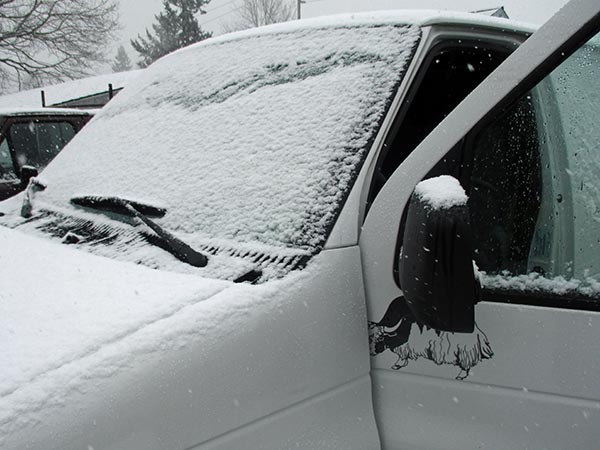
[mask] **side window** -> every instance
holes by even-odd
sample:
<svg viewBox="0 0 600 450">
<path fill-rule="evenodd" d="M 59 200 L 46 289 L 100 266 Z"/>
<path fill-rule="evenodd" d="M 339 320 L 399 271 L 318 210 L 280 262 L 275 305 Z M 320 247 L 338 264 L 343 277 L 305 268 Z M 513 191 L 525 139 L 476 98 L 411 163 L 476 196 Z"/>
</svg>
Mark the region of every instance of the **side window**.
<svg viewBox="0 0 600 450">
<path fill-rule="evenodd" d="M 448 173 L 459 177 L 468 194 L 475 248 L 474 259 L 481 273 L 485 296 L 514 295 L 535 298 L 553 298 L 558 306 L 568 306 L 568 299 L 591 300 L 600 299 L 600 128 L 596 123 L 600 110 L 600 49 L 595 38 L 567 60 L 501 116 L 480 128 L 467 138 L 460 149 L 455 149 L 430 174 Z"/>
<path fill-rule="evenodd" d="M 12 181 L 18 178 L 15 173 L 14 170 L 13 162 L 7 140 L 4 138 L 0 144 L 0 182 L 5 181 Z"/>
<path fill-rule="evenodd" d="M 477 263 L 481 271 L 497 274 L 507 271 L 511 273 L 527 273 L 529 252 L 540 209 L 541 195 L 541 167 L 539 143 L 537 135 L 535 112 L 530 96 L 520 101 L 510 112 L 488 126 L 477 136 L 472 144 L 474 148 L 470 170 L 470 176 L 466 184 L 469 194 L 469 203 Z"/>
<path fill-rule="evenodd" d="M 476 87 L 506 58 L 512 49 L 500 45 L 484 44 L 480 41 L 458 40 L 444 42 L 431 49 L 430 55 L 423 64 L 424 69 L 417 75 L 412 92 L 408 93 L 404 106 L 400 112 L 385 143 L 377 165 L 376 172 L 370 191 L 368 203 L 371 203 L 387 180 L 402 162 L 435 127 Z"/>
<path fill-rule="evenodd" d="M 31 165 L 41 170 L 49 163 L 75 134 L 75 129 L 73 125 L 68 122 L 59 122 L 29 121 L 27 122 L 15 123 L 9 128 L 10 140 L 16 154 L 18 163 L 21 168 L 24 165 Z"/>
</svg>

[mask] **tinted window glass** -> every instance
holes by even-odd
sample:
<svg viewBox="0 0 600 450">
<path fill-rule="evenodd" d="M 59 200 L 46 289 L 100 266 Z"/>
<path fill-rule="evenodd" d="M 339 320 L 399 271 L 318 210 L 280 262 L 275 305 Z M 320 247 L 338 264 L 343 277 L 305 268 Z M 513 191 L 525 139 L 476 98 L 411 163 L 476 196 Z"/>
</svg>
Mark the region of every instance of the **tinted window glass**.
<svg viewBox="0 0 600 450">
<path fill-rule="evenodd" d="M 65 122 L 42 122 L 31 121 L 22 123 L 16 123 L 12 125 L 9 132 L 12 145 L 16 153 L 19 166 L 30 165 L 40 169 L 44 168 L 58 153 L 75 134 L 75 129 L 72 124 Z"/>
<path fill-rule="evenodd" d="M 13 180 L 17 178 L 14 172 L 13 162 L 11 156 L 9 147 L 6 139 L 4 139 L 0 145 L 0 181 L 9 180 Z"/>
<path fill-rule="evenodd" d="M 488 292 L 509 292 L 545 297 L 600 298 L 600 129 L 595 122 L 600 112 L 600 51 L 594 40 L 573 55 L 504 114 L 467 139 L 462 148 L 450 153 L 431 174 L 448 173 L 459 177 L 468 194 L 475 248 L 474 258 L 482 275 L 482 282 Z"/>
<path fill-rule="evenodd" d="M 504 117 L 485 129 L 476 139 L 470 179 L 470 205 L 472 227 L 475 240 L 476 260 L 480 269 L 490 273 L 499 273 L 507 270 L 512 273 L 523 273 L 527 271 L 529 249 L 532 239 L 540 206 L 541 176 L 540 158 L 534 109 L 531 100 L 528 98 L 523 100 Z"/>
<path fill-rule="evenodd" d="M 386 141 L 378 163 L 368 200 L 368 207 L 387 180 L 405 159 L 430 132 L 474 89 L 508 56 L 510 50 L 499 46 L 491 48 L 482 45 L 481 41 L 469 41 L 462 40 L 445 42 L 433 49 L 429 58 L 424 64 L 426 70 L 417 76 L 415 83 L 418 89 L 408 94 L 404 108 L 399 114 Z"/>
</svg>

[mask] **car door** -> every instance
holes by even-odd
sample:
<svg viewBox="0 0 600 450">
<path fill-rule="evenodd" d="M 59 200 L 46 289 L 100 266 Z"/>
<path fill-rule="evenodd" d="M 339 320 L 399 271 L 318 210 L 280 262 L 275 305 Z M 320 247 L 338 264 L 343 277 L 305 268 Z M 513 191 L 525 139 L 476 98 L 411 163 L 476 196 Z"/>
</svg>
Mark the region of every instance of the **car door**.
<svg viewBox="0 0 600 450">
<path fill-rule="evenodd" d="M 600 9 L 593 1 L 579 0 L 571 3 L 530 39 L 428 136 L 393 174 L 377 196 L 367 216 L 360 239 L 369 312 L 374 404 L 383 448 L 422 449 L 508 448 L 581 449 L 597 448 L 600 438 L 600 356 L 595 346 L 600 338 L 600 194 L 600 129 L 595 122 L 599 111 L 600 63 L 597 32 Z M 474 258 L 482 287 L 482 301 L 475 306 L 475 332 L 455 333 L 427 328 L 413 319 L 403 299 L 394 269 L 401 247 L 402 213 L 417 181 L 443 174 L 455 175 L 467 193 L 474 245 Z"/>
</svg>

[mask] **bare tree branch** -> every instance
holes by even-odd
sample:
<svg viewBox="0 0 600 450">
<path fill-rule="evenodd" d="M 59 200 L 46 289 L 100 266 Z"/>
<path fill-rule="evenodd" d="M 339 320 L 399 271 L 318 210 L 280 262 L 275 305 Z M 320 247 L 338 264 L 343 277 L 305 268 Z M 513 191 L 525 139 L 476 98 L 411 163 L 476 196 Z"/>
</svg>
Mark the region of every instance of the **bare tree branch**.
<svg viewBox="0 0 600 450">
<path fill-rule="evenodd" d="M 23 80 L 30 79 L 41 81 L 51 81 L 77 78 L 89 74 L 90 64 L 107 61 L 104 50 L 109 42 L 115 38 L 115 32 L 119 29 L 117 0 L 0 0 L 0 86 L 4 89 L 16 83 L 20 87 Z"/>
<path fill-rule="evenodd" d="M 287 21 L 295 17 L 296 9 L 296 2 L 293 0 L 243 0 L 241 6 L 236 9 L 238 18 L 231 22 L 223 25 L 224 31 L 229 32 L 281 22 Z"/>
</svg>

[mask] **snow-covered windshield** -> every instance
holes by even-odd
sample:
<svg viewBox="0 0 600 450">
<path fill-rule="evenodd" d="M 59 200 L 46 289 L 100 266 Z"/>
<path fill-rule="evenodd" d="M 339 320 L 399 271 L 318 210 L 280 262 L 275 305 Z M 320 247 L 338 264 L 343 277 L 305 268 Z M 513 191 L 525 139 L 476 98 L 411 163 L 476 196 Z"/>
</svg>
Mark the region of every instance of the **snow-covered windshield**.
<svg viewBox="0 0 600 450">
<path fill-rule="evenodd" d="M 352 26 L 312 27 L 272 32 L 261 31 L 204 42 L 177 52 L 158 61 L 127 86 L 73 141 L 42 174 L 48 189 L 36 197 L 36 210 L 54 210 L 70 216 L 83 213 L 70 204 L 71 197 L 85 195 L 112 196 L 164 207 L 167 212 L 159 224 L 194 245 L 238 246 L 244 244 L 272 249 L 296 249 L 310 255 L 321 248 L 384 117 L 422 34 L 417 26 L 361 23 Z M 108 256 L 113 255 L 91 246 L 87 249 Z M 139 255 L 129 259 L 145 263 Z"/>
</svg>

